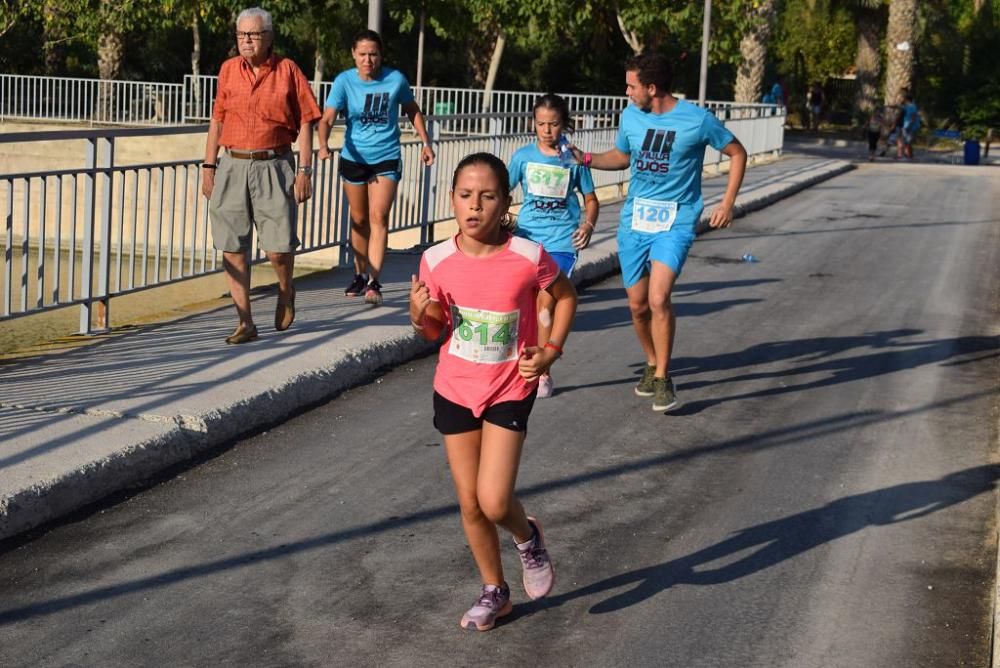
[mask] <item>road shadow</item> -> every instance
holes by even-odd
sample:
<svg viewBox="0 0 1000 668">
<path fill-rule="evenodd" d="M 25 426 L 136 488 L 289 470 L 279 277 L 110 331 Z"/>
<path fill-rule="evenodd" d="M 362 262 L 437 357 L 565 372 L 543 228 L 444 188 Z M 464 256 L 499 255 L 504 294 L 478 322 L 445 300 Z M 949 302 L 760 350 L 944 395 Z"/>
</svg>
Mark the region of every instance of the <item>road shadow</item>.
<svg viewBox="0 0 1000 668">
<path fill-rule="evenodd" d="M 689 415 L 727 401 L 774 396 L 860 380 L 937 363 L 944 363 L 950 366 L 979 362 L 1000 356 L 1000 336 L 970 336 L 925 340 L 907 340 L 924 332 L 916 329 L 898 329 L 841 337 L 824 337 L 757 344 L 739 352 L 703 357 L 680 357 L 671 362 L 671 374 L 677 378 L 678 390 L 691 390 L 734 383 L 782 378 L 782 384 L 750 392 L 691 402 L 674 411 L 671 415 Z M 763 365 L 782 366 L 771 370 L 750 371 L 722 378 L 701 380 L 683 378 L 703 373 L 713 374 Z M 790 377 L 811 375 L 820 377 L 800 383 L 786 382 Z M 844 356 L 848 351 L 864 349 L 861 354 Z M 798 360 L 794 367 L 781 364 L 790 360 Z"/>
<path fill-rule="evenodd" d="M 588 289 L 580 293 L 579 300 L 580 308 L 577 312 L 572 331 L 600 331 L 625 326 L 631 327 L 632 322 L 624 289 L 617 286 L 609 288 Z M 760 298 L 740 298 L 724 299 L 708 302 L 685 302 L 683 298 L 725 290 L 748 288 L 782 281 L 775 278 L 761 278 L 759 279 L 737 279 L 730 281 L 708 281 L 684 283 L 678 283 L 673 292 L 673 305 L 677 317 L 698 317 L 720 312 L 731 308 L 765 301 Z M 593 304 L 600 304 L 605 302 L 621 302 L 604 308 L 593 308 Z"/>
<path fill-rule="evenodd" d="M 759 544 L 758 553 L 723 569 L 728 577 L 751 566 L 757 570 L 775 562 L 775 554 L 789 556 L 819 544 L 818 539 L 829 540 L 872 524 L 888 523 L 884 520 L 908 511 L 907 519 L 948 506 L 993 488 L 998 466 L 976 468 L 929 483 L 912 483 L 835 502 L 822 508 L 747 529 L 729 540 L 685 558 L 657 566 L 611 577 L 579 590 L 555 597 L 540 605 L 550 605 L 635 582 L 642 585 L 642 594 L 653 588 L 646 597 L 677 581 L 672 576 L 698 564 L 702 564 Z M 47 596 L 42 589 L 33 592 L 31 602 L 0 609 L 0 627 L 142 592 L 152 592 L 182 582 L 197 580 L 291 556 L 326 550 L 333 546 L 458 515 L 458 506 L 452 503 L 435 506 L 404 515 L 377 519 L 338 530 L 241 553 L 148 574 L 118 582 L 99 584 L 63 596 Z M 518 496 L 523 499 L 710 455 L 735 451 L 752 452 L 797 445 L 851 429 L 859 429 L 981 399 L 994 392 L 983 391 L 897 411 L 865 411 L 833 416 L 739 436 L 719 442 L 703 444 L 518 488 Z M 517 615 L 539 609 L 539 602 L 514 608 Z M 840 526 L 811 526 L 810 522 L 824 522 L 841 521 Z M 775 536 L 782 538 L 776 546 L 768 546 Z M 799 539 L 797 526 L 807 532 Z M 0 541 L 0 555 L 6 551 Z"/>
<path fill-rule="evenodd" d="M 1000 473 L 1000 465 L 984 465 L 949 474 L 939 479 L 901 484 L 832 501 L 824 506 L 746 528 L 735 533 L 732 537 L 687 555 L 652 566 L 614 575 L 580 588 L 516 608 L 514 618 L 529 615 L 536 611 L 556 607 L 577 599 L 603 594 L 624 587 L 631 588 L 597 602 L 588 609 L 591 614 L 604 614 L 618 611 L 642 602 L 675 585 L 712 585 L 730 582 L 766 569 L 827 543 L 868 528 L 890 525 L 923 517 L 995 490 Z M 743 555 L 728 564 L 712 567 L 713 563 L 727 560 L 737 555 Z"/>
</svg>

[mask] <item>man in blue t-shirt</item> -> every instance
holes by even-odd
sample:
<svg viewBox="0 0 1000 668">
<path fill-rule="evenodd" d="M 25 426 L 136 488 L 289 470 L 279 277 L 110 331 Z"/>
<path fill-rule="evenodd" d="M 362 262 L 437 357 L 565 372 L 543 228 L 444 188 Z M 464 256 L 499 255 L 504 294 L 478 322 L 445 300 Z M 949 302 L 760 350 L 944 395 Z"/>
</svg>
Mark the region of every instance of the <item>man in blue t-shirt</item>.
<svg viewBox="0 0 1000 668">
<path fill-rule="evenodd" d="M 731 159 L 727 187 L 720 204 L 712 211 L 709 224 L 713 228 L 727 227 L 732 222 L 734 203 L 745 173 L 747 154 L 741 143 L 710 112 L 671 95 L 672 71 L 668 60 L 660 54 L 646 52 L 629 60 L 626 66 L 626 92 L 632 104 L 623 111 L 614 149 L 594 155 L 574 149 L 574 154 L 585 166 L 605 170 L 631 169 L 629 191 L 623 207 L 617 239 L 623 279 L 636 333 L 648 361 L 635 391 L 638 396 L 653 397 L 653 411 L 668 411 L 680 406 L 668 371 L 676 323 L 670 295 L 694 239 L 704 206 L 700 190 L 705 147 L 710 145 Z"/>
<path fill-rule="evenodd" d="M 913 140 L 921 125 L 921 121 L 918 109 L 911 94 L 907 92 L 904 95 L 904 101 L 901 110 L 901 124 L 900 131 L 897 138 L 897 158 L 905 157 L 909 159 L 913 159 L 912 144 Z"/>
</svg>

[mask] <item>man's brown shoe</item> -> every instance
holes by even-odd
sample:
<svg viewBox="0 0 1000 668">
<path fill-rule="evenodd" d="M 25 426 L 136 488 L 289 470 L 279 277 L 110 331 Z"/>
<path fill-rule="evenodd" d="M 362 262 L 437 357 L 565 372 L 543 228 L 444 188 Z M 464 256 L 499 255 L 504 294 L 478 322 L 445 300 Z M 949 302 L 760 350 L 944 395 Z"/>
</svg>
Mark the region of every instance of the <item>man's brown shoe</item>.
<svg viewBox="0 0 1000 668">
<path fill-rule="evenodd" d="M 241 323 L 236 329 L 233 334 L 226 338 L 225 341 L 228 344 L 242 344 L 253 340 L 257 338 L 258 334 L 256 326 L 253 325 L 246 327 Z"/>
<path fill-rule="evenodd" d="M 292 297 L 287 303 L 283 303 L 279 300 L 275 314 L 275 330 L 280 331 L 287 330 L 293 322 L 295 317 L 295 294 L 293 293 Z"/>
</svg>

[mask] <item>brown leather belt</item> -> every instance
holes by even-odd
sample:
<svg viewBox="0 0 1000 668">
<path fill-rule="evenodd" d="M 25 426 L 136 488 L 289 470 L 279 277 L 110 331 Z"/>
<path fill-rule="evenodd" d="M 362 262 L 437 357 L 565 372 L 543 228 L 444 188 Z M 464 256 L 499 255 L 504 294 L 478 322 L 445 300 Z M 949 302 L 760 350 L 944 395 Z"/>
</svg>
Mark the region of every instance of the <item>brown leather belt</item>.
<svg viewBox="0 0 1000 668">
<path fill-rule="evenodd" d="M 227 152 L 230 157 L 238 159 L 261 160 L 271 159 L 285 155 L 291 151 L 291 145 L 285 145 L 269 149 L 265 149 L 250 151 L 243 151 L 227 149 Z"/>
</svg>

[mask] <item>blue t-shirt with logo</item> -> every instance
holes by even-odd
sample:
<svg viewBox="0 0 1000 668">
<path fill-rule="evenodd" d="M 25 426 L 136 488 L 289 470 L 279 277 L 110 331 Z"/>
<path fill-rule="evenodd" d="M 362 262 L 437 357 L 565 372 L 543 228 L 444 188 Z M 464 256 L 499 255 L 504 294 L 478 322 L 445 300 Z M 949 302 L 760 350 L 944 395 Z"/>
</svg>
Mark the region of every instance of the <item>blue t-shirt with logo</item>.
<svg viewBox="0 0 1000 668">
<path fill-rule="evenodd" d="M 338 74 L 324 105 L 333 108 L 346 118 L 346 130 L 342 156 L 348 160 L 371 165 L 390 160 L 397 160 L 401 157 L 400 134 L 398 123 L 400 105 L 413 102 L 414 96 L 408 82 L 403 74 L 392 68 L 382 67 L 374 79 L 367 81 L 361 79 L 356 68 Z"/>
<path fill-rule="evenodd" d="M 709 145 L 719 151 L 735 140 L 735 136 L 711 113 L 685 100 L 679 100 L 671 111 L 660 114 L 644 111 L 631 104 L 622 113 L 619 130 L 615 143 L 617 149 L 630 155 L 631 176 L 627 198 L 621 212 L 621 223 L 623 227 L 635 229 L 633 222 L 633 209 L 637 208 L 639 215 L 674 219 L 671 210 L 679 221 L 695 225 L 704 207 L 701 194 L 701 184 L 705 147 Z"/>
<path fill-rule="evenodd" d="M 572 242 L 572 235 L 579 225 L 581 208 L 577 193 L 585 195 L 595 192 L 590 169 L 578 164 L 568 168 L 561 166 L 558 156 L 549 156 L 542 153 L 535 142 L 515 152 L 508 166 L 511 192 L 520 184 L 525 199 L 517 216 L 516 234 L 541 244 L 549 252 L 576 252 Z"/>
</svg>

